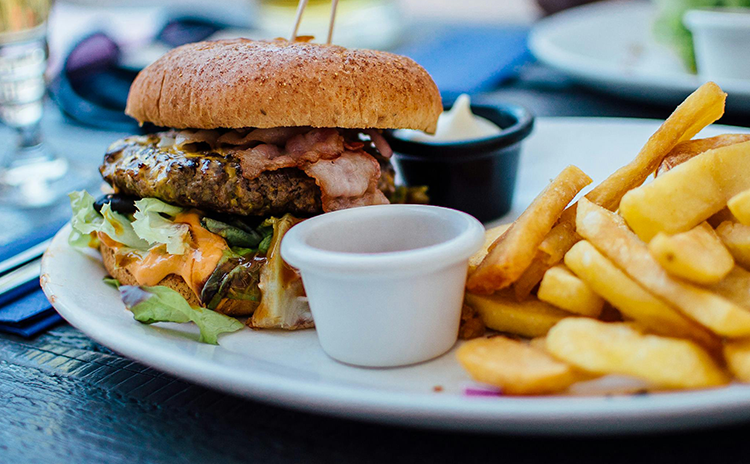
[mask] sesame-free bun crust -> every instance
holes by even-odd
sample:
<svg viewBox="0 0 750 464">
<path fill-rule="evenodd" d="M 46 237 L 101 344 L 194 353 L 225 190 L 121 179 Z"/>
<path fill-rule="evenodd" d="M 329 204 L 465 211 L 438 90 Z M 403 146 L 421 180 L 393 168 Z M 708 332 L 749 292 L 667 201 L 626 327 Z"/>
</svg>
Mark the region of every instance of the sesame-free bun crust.
<svg viewBox="0 0 750 464">
<path fill-rule="evenodd" d="M 115 252 L 114 248 L 108 246 L 100 242 L 100 252 L 102 256 L 103 264 L 109 275 L 118 280 L 121 285 L 139 285 L 136 279 L 127 267 L 117 266 Z M 188 285 L 182 277 L 174 274 L 169 274 L 156 285 L 165 286 L 176 291 L 192 306 L 204 306 L 198 297 Z M 215 311 L 232 316 L 244 316 L 251 315 L 254 311 L 257 305 L 251 301 L 223 299 L 220 303 Z"/>
<path fill-rule="evenodd" d="M 439 91 L 429 74 L 419 65 L 407 57 L 379 51 L 347 49 L 339 46 L 281 40 L 263 41 L 236 39 L 192 43 L 174 49 L 140 72 L 131 87 L 125 112 L 139 121 L 166 127 L 207 129 L 224 128 L 304 126 L 348 128 L 411 128 L 433 133 L 442 107 Z"/>
</svg>

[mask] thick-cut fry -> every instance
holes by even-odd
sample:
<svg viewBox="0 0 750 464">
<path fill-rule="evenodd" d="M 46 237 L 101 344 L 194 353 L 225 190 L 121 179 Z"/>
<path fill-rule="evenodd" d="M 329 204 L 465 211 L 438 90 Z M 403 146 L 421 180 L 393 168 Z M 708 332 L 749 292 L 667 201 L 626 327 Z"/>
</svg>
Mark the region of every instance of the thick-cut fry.
<svg viewBox="0 0 750 464">
<path fill-rule="evenodd" d="M 581 237 L 575 232 L 576 204 L 573 204 L 564 211 L 559 221 L 553 228 L 540 245 L 539 249 L 546 257 L 545 263 L 551 266 L 556 264 L 563 260 L 564 255 Z"/>
<path fill-rule="evenodd" d="M 518 301 L 522 301 L 528 298 L 533 290 L 541 281 L 545 273 L 550 267 L 544 261 L 545 254 L 539 251 L 537 255 L 529 266 L 513 285 L 514 293 Z"/>
<path fill-rule="evenodd" d="M 527 344 L 504 337 L 492 337 L 472 340 L 463 344 L 457 351 L 457 358 L 474 380 L 499 387 L 506 395 L 529 395 L 553 393 L 562 391 L 575 382 L 592 377 L 583 373 L 565 363 L 554 358 L 545 352 Z"/>
<path fill-rule="evenodd" d="M 672 277 L 658 264 L 648 251 L 646 244 L 625 226 L 620 216 L 595 205 L 583 198 L 578 204 L 577 232 L 586 239 L 627 274 L 650 292 L 674 306 L 689 317 L 710 329 L 719 335 L 736 338 L 750 336 L 750 312 L 735 304 L 707 290 Z"/>
<path fill-rule="evenodd" d="M 546 272 L 541 282 L 537 295 L 539 299 L 552 305 L 575 314 L 596 318 L 600 315 L 605 301 L 584 282 L 562 265 L 557 265 Z"/>
<path fill-rule="evenodd" d="M 715 230 L 738 264 L 750 270 L 750 226 L 742 224 L 727 221 L 719 225 L 719 227 Z M 750 159 L 750 152 L 748 156 Z"/>
<path fill-rule="evenodd" d="M 726 344 L 724 350 L 724 355 L 729 369 L 736 378 L 742 382 L 750 383 L 750 339 L 741 340 L 731 341 Z"/>
<path fill-rule="evenodd" d="M 529 341 L 530 346 L 546 352 L 546 336 L 540 336 L 534 338 Z"/>
<path fill-rule="evenodd" d="M 713 215 L 706 221 L 715 229 L 722 223 L 726 221 L 737 222 L 737 219 L 727 207 L 725 207 L 718 212 Z"/>
<path fill-rule="evenodd" d="M 596 292 L 621 312 L 623 316 L 636 322 L 655 334 L 674 337 L 691 339 L 706 347 L 713 352 L 720 348 L 720 339 L 705 328 L 682 314 L 648 292 L 617 267 L 586 240 L 576 243 L 565 256 L 565 264 Z"/>
<path fill-rule="evenodd" d="M 489 294 L 509 286 L 520 277 L 533 260 L 540 244 L 558 219 L 565 208 L 581 189 L 590 183 L 591 179 L 576 166 L 569 166 L 535 199 L 529 207 L 508 230 L 493 245 L 489 253 L 473 273 L 468 276 L 467 288 L 474 293 Z"/>
<path fill-rule="evenodd" d="M 604 323 L 588 318 L 569 318 L 559 323 L 549 331 L 546 341 L 546 348 L 555 357 L 586 371 L 601 374 L 613 374 L 628 375 L 643 379 L 663 388 L 703 388 L 719 386 L 728 383 L 729 379 L 708 353 L 692 341 L 644 334 L 625 324 L 617 323 Z"/>
<path fill-rule="evenodd" d="M 750 134 L 724 134 L 709 138 L 688 140 L 681 142 L 672 149 L 663 160 L 656 172 L 656 176 L 660 175 L 698 155 L 709 150 L 739 143 L 750 141 Z"/>
<path fill-rule="evenodd" d="M 689 140 L 705 127 L 717 120 L 723 115 L 726 95 L 714 82 L 708 82 L 700 87 L 687 98 L 649 139 L 634 160 L 611 175 L 585 196 L 588 200 L 609 210 L 616 210 L 625 194 L 629 191 L 643 184 L 650 174 L 654 172 L 666 155 L 680 142 Z M 559 223 L 543 242 L 539 248 L 549 256 L 546 263 L 551 266 L 560 262 L 565 254 L 580 238 L 575 232 L 576 203 L 563 213 Z"/>
<path fill-rule="evenodd" d="M 691 230 L 673 235 L 668 235 L 660 232 L 650 241 L 648 246 L 649 250 L 654 257 L 670 274 L 692 282 L 704 285 L 715 284 L 725 277 L 734 267 L 734 259 L 711 226 L 704 222 Z"/>
<path fill-rule="evenodd" d="M 615 210 L 626 192 L 641 185 L 656 169 L 667 154 L 680 142 L 692 139 L 698 132 L 723 116 L 726 95 L 714 82 L 708 82 L 700 87 L 685 99 L 665 121 L 662 125 L 650 138 L 633 161 L 627 165 L 619 169 L 585 196 L 588 200 L 609 210 Z"/>
<path fill-rule="evenodd" d="M 736 304 L 744 307 L 750 309 L 750 272 L 739 266 L 735 266 L 732 270 L 723 280 L 716 284 L 709 287 L 711 290 Z"/>
<path fill-rule="evenodd" d="M 728 208 L 741 224 L 750 226 L 750 189 L 737 194 L 728 201 Z"/>
<path fill-rule="evenodd" d="M 628 224 L 643 240 L 648 241 L 658 232 L 677 233 L 691 229 L 725 207 L 730 198 L 750 187 L 750 141 L 708 151 L 688 161 L 658 177 L 652 182 L 629 192 L 624 196 L 620 205 L 620 213 L 626 220 Z"/>
<path fill-rule="evenodd" d="M 488 253 L 490 248 L 495 241 L 508 230 L 511 224 L 504 224 L 492 228 L 485 231 L 485 241 L 481 249 L 469 258 L 469 273 L 473 272 L 479 265 Z"/>
<path fill-rule="evenodd" d="M 562 319 L 573 314 L 558 309 L 548 304 L 535 299 L 531 299 L 521 302 L 516 301 L 513 296 L 503 295 L 482 296 L 466 292 L 465 303 L 476 309 L 487 327 L 499 331 L 531 338 L 544 335 L 553 326 Z"/>
</svg>

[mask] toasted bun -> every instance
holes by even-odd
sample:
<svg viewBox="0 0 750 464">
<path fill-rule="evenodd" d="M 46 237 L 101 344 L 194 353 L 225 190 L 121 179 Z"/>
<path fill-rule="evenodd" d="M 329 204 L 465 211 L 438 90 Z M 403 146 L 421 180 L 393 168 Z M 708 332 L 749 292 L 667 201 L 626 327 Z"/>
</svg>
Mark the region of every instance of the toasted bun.
<svg viewBox="0 0 750 464">
<path fill-rule="evenodd" d="M 347 49 L 339 46 L 281 40 L 267 41 L 234 39 L 187 44 L 171 51 L 140 72 L 131 87 L 127 102 L 126 113 L 141 122 L 149 122 L 164 127 L 209 129 L 221 128 L 304 126 L 350 128 L 409 128 L 434 133 L 442 105 L 437 85 L 423 68 L 407 57 L 379 51 Z"/>
<path fill-rule="evenodd" d="M 116 279 L 123 285 L 139 285 L 132 273 L 125 267 L 118 267 L 116 263 L 115 250 L 101 242 L 100 250 L 105 268 L 110 275 Z M 192 306 L 203 306 L 198 297 L 188 285 L 182 277 L 174 274 L 170 274 L 159 282 L 158 285 L 170 288 L 178 292 Z M 250 301 L 223 299 L 219 305 L 216 311 L 232 316 L 244 316 L 251 315 L 258 304 Z"/>
</svg>

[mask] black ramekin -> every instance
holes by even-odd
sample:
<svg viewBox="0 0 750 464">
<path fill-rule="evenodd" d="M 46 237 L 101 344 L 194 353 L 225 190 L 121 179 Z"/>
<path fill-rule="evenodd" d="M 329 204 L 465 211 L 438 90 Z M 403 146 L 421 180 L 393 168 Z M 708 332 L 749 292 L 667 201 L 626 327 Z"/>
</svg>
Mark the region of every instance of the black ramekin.
<svg viewBox="0 0 750 464">
<path fill-rule="evenodd" d="M 397 137 L 395 131 L 386 131 L 385 136 L 394 151 L 394 162 L 407 186 L 427 186 L 430 204 L 457 209 L 468 213 L 483 221 L 489 221 L 500 217 L 510 210 L 516 180 L 522 142 L 533 130 L 533 115 L 526 109 L 516 104 L 485 105 L 471 104 L 473 114 L 486 118 L 503 129 L 500 134 L 491 137 L 460 142 L 426 143 L 405 140 Z"/>
</svg>

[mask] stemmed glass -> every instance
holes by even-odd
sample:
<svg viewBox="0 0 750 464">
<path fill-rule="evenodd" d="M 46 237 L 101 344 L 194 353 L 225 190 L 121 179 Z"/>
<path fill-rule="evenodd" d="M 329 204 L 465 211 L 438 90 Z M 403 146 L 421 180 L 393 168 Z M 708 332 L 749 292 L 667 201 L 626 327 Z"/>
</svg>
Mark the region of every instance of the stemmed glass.
<svg viewBox="0 0 750 464">
<path fill-rule="evenodd" d="M 37 207 L 50 205 L 66 193 L 80 184 L 80 180 L 66 159 L 57 156 L 43 140 L 40 124 L 43 112 L 45 89 L 45 75 L 48 53 L 46 37 L 48 16 L 52 0 L 0 0 L 0 120 L 16 131 L 16 144 L 5 148 L 4 156 L 0 161 L 0 206 Z"/>
</svg>

